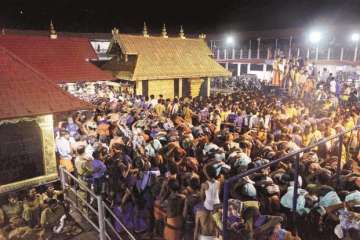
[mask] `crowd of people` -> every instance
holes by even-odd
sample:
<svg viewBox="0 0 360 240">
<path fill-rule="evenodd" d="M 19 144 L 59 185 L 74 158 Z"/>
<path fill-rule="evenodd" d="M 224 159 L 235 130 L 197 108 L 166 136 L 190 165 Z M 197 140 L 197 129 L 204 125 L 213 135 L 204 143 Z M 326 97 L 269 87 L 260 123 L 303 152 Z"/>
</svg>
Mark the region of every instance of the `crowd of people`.
<svg viewBox="0 0 360 240">
<path fill-rule="evenodd" d="M 289 94 L 294 97 L 305 98 L 310 97 L 314 97 L 318 100 L 322 99 L 326 99 L 331 95 L 341 99 L 350 103 L 354 103 L 357 99 L 358 95 L 354 82 L 358 77 L 355 73 L 354 77 L 350 75 L 344 78 L 344 72 L 331 73 L 327 68 L 319 69 L 314 63 L 310 64 L 306 64 L 302 58 L 292 58 L 290 59 L 278 57 L 273 63 L 273 76 L 271 84 L 275 86 L 278 86 L 288 90 Z M 319 94 L 311 94 L 317 90 Z M 322 91 L 325 87 L 328 91 Z M 349 81 L 351 76 L 353 78 Z"/>
<path fill-rule="evenodd" d="M 5 203 L 0 207 L 0 240 L 42 240 L 55 239 L 54 236 L 63 236 L 56 239 L 65 239 L 78 234 L 82 231 L 68 215 L 69 211 L 68 207 L 63 198 L 63 192 L 55 189 L 54 184 L 49 184 L 44 188 L 40 189 L 32 188 L 22 192 L 9 194 Z"/>
<path fill-rule="evenodd" d="M 60 164 L 94 189 L 95 193 L 102 195 L 126 227 L 143 238 L 150 237 L 162 237 L 166 239 L 218 239 L 223 228 L 221 221 L 223 181 L 227 178 L 265 164 L 322 139 L 353 128 L 358 124 L 359 108 L 331 94 L 331 89 L 314 87 L 311 91 L 296 96 L 264 94 L 262 89 L 239 92 L 227 96 L 221 95 L 206 97 L 164 99 L 161 95 L 148 97 L 134 96 L 120 97 L 109 88 L 101 88 L 103 98 L 95 100 L 96 110 L 77 113 L 59 122 L 56 141 Z M 228 228 L 233 239 L 315 239 L 321 236 L 344 239 L 358 239 L 360 227 L 358 208 L 360 201 L 360 173 L 358 167 L 358 140 L 359 136 L 356 131 L 344 135 L 342 149 L 340 182 L 335 181 L 337 169 L 339 142 L 336 138 L 302 154 L 300 159 L 299 194 L 297 210 L 298 218 L 296 225 L 302 231 L 295 233 L 291 219 L 294 174 L 292 158 L 239 180 L 231 186 Z M 115 223 L 116 231 L 123 231 L 122 226 Z M 316 98 L 320 91 L 324 96 Z"/>
<path fill-rule="evenodd" d="M 331 82 L 328 88 L 317 85 L 302 94 L 272 94 L 260 88 L 223 95 L 219 94 L 206 97 L 164 99 L 161 95 L 146 97 L 120 94 L 109 87 L 101 86 L 90 94 L 95 110 L 78 112 L 64 116 L 58 116 L 55 132 L 56 151 L 59 164 L 102 197 L 128 229 L 141 239 L 159 237 L 167 240 L 188 239 L 219 239 L 224 227 L 230 231 L 230 239 L 280 240 L 287 239 L 321 239 L 325 236 L 329 239 L 359 239 L 360 229 L 360 192 L 359 145 L 360 135 L 357 130 L 345 134 L 341 147 L 339 139 L 334 139 L 301 154 L 300 161 L 298 203 L 296 207 L 297 222 L 292 221 L 292 204 L 295 175 L 292 158 L 238 180 L 231 185 L 227 226 L 222 225 L 223 181 L 228 178 L 266 164 L 287 154 L 317 142 L 322 139 L 353 128 L 359 124 L 360 107 L 349 100 L 332 93 Z M 21 226 L 41 229 L 48 234 L 55 234 L 66 215 L 61 200 L 54 197 L 47 201 L 40 195 L 31 190 L 23 203 L 13 196 L 9 195 L 9 203 L 1 208 L 3 222 L 11 223 L 12 229 Z M 78 191 L 91 203 L 91 198 L 80 185 Z M 336 181 L 338 160 L 341 164 L 340 181 Z M 115 229 L 120 233 L 125 229 L 114 221 Z M 339 146 L 343 151 L 339 159 Z M 86 90 L 82 88 L 82 94 L 86 95 Z M 84 213 L 87 207 L 83 204 Z"/>
</svg>

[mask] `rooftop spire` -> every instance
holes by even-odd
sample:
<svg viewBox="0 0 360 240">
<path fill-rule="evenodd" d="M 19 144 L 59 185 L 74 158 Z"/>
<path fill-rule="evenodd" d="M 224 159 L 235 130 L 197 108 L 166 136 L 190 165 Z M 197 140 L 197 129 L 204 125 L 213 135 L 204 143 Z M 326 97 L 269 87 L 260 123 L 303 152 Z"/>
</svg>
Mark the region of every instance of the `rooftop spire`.
<svg viewBox="0 0 360 240">
<path fill-rule="evenodd" d="M 146 22 L 144 22 L 143 31 L 143 36 L 145 37 L 149 37 L 149 35 L 147 29 Z"/>
<path fill-rule="evenodd" d="M 200 40 L 201 39 L 205 39 L 206 38 L 206 34 L 202 33 L 200 34 L 199 35 Z"/>
<path fill-rule="evenodd" d="M 185 39 L 186 38 L 184 32 L 182 25 L 180 27 L 180 33 L 179 34 L 180 38 Z"/>
<path fill-rule="evenodd" d="M 57 34 L 54 27 L 52 20 L 50 22 L 50 38 L 53 39 L 57 39 Z"/>
<path fill-rule="evenodd" d="M 162 32 L 162 36 L 165 38 L 168 38 L 165 24 L 163 24 Z"/>
<path fill-rule="evenodd" d="M 117 35 L 119 34 L 119 30 L 115 27 L 111 30 L 112 33 L 113 39 L 116 43 L 117 41 Z"/>
</svg>

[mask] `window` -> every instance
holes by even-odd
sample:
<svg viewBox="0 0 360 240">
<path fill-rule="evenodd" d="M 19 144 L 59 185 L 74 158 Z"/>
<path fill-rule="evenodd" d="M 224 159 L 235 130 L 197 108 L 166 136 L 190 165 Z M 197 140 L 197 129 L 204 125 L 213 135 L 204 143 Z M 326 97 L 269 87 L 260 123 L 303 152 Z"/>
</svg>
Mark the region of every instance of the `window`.
<svg viewBox="0 0 360 240">
<path fill-rule="evenodd" d="M 263 71 L 263 64 L 251 64 L 250 66 L 250 70 L 253 71 Z"/>
<path fill-rule="evenodd" d="M 273 69 L 272 65 L 267 64 L 266 67 L 266 71 L 273 71 Z"/>
</svg>

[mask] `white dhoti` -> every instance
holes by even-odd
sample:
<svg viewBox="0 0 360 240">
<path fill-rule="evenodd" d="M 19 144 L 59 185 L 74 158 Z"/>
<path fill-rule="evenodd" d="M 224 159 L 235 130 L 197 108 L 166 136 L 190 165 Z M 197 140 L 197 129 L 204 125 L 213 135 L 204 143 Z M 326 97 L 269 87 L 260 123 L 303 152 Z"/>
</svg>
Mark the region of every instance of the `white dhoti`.
<svg viewBox="0 0 360 240">
<path fill-rule="evenodd" d="M 199 236 L 198 240 L 217 240 L 219 239 L 215 236 L 209 236 L 199 235 Z"/>
</svg>

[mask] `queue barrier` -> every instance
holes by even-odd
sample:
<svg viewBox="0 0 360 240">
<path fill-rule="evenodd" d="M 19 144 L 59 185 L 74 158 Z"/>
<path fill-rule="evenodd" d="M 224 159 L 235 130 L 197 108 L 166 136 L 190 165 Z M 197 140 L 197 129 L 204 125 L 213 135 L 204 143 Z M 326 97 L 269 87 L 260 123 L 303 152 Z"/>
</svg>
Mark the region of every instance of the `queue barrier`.
<svg viewBox="0 0 360 240">
<path fill-rule="evenodd" d="M 70 173 L 64 167 L 60 167 L 59 169 L 62 188 L 64 191 L 64 199 L 70 204 L 72 208 L 76 209 L 89 224 L 98 232 L 100 240 L 112 240 L 116 239 L 123 240 L 137 240 L 134 236 L 120 220 L 108 205 L 103 200 L 101 196 L 96 194 L 87 186 L 86 182 L 80 180 Z M 120 233 L 115 229 L 115 224 L 118 224 L 124 230 Z"/>
<path fill-rule="evenodd" d="M 356 127 L 327 138 L 325 138 L 309 146 L 290 153 L 267 164 L 252 169 L 245 172 L 229 178 L 225 180 L 224 184 L 223 199 L 223 214 L 222 221 L 223 229 L 222 234 L 223 240 L 228 240 L 228 232 L 227 228 L 228 214 L 228 202 L 229 198 L 230 184 L 239 179 L 244 177 L 249 176 L 261 170 L 269 167 L 273 165 L 284 161 L 290 158 L 295 157 L 293 166 L 295 174 L 294 177 L 294 186 L 292 210 L 292 222 L 295 223 L 295 231 L 297 231 L 296 226 L 296 217 L 297 219 L 296 209 L 298 198 L 298 192 L 299 184 L 298 180 L 299 174 L 299 170 L 300 154 L 308 151 L 320 145 L 330 141 L 338 140 L 338 152 L 337 171 L 336 175 L 337 181 L 337 185 L 340 181 L 341 164 L 342 148 L 345 133 L 346 134 L 351 133 L 351 136 L 353 131 L 358 130 L 360 126 L 356 126 Z"/>
</svg>

